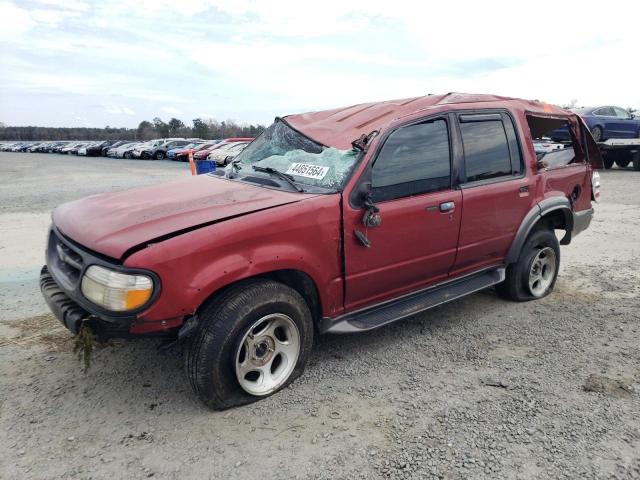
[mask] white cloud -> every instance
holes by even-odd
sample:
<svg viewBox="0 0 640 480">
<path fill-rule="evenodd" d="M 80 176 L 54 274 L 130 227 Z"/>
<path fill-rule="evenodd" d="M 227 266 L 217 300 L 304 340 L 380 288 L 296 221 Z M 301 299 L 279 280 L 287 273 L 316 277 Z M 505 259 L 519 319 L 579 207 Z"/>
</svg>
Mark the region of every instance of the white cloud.
<svg viewBox="0 0 640 480">
<path fill-rule="evenodd" d="M 126 106 L 116 105 L 105 105 L 104 108 L 105 111 L 110 114 L 123 115 L 135 115 L 135 111 L 134 111 L 130 108 Z"/>
<path fill-rule="evenodd" d="M 169 106 L 165 106 L 160 109 L 163 111 L 163 112 L 174 115 L 178 115 L 183 113 L 182 111 L 174 107 Z"/>
<path fill-rule="evenodd" d="M 61 95 L 75 99 L 77 113 L 81 105 L 104 105 L 86 114 L 96 124 L 106 121 L 101 115 L 117 115 L 131 125 L 158 115 L 198 118 L 229 117 L 247 121 L 269 122 L 276 115 L 375 100 L 454 91 L 506 94 L 561 103 L 577 98 L 579 104 L 613 103 L 640 107 L 640 95 L 635 68 L 640 4 L 631 1 L 597 9 L 568 2 L 540 0 L 533 5 L 514 2 L 484 1 L 418 2 L 406 0 L 326 0 L 322 2 L 233 0 L 182 0 L 33 0 L 28 9 L 15 1 L 0 0 L 0 17 L 6 19 L 0 32 L 0 115 L 9 122 L 40 123 L 49 110 L 46 103 Z M 68 112 L 56 107 L 54 121 L 64 122 Z"/>
</svg>

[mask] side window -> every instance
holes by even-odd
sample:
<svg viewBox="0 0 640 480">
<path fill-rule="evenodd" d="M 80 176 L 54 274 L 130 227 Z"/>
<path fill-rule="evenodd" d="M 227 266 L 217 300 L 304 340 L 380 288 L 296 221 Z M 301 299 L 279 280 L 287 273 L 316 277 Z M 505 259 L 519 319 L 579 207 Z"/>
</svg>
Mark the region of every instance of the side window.
<svg viewBox="0 0 640 480">
<path fill-rule="evenodd" d="M 629 112 L 621 108 L 617 107 L 613 107 L 615 114 L 618 118 L 627 119 L 630 117 L 630 116 Z"/>
<path fill-rule="evenodd" d="M 440 119 L 398 129 L 388 137 L 378 155 L 372 169 L 372 188 L 374 201 L 382 201 L 442 190 L 450 188 L 451 167 L 448 128 L 445 120 Z"/>
<path fill-rule="evenodd" d="M 462 137 L 465 159 L 466 181 L 471 182 L 504 176 L 512 175 L 512 166 L 509 143 L 503 122 L 500 115 L 496 115 L 496 119 L 477 121 L 462 121 L 462 115 L 460 126 Z M 519 155 L 514 133 L 513 142 Z"/>
<path fill-rule="evenodd" d="M 595 113 L 594 114 L 602 116 L 615 116 L 614 110 L 610 107 L 603 107 L 593 112 Z"/>
</svg>

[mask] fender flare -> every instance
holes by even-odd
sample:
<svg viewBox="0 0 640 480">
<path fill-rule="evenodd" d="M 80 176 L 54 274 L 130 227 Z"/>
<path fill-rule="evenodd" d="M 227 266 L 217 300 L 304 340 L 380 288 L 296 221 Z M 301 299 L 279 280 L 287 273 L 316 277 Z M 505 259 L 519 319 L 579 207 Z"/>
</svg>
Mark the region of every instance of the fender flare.
<svg viewBox="0 0 640 480">
<path fill-rule="evenodd" d="M 573 227 L 573 214 L 570 202 L 566 197 L 560 196 L 555 196 L 543 200 L 530 209 L 525 216 L 520 225 L 506 257 L 506 263 L 509 264 L 517 262 L 523 246 L 530 233 L 538 222 L 546 215 L 554 211 L 561 211 L 564 217 L 566 228 L 566 233 L 560 243 L 564 245 L 570 244 Z"/>
</svg>

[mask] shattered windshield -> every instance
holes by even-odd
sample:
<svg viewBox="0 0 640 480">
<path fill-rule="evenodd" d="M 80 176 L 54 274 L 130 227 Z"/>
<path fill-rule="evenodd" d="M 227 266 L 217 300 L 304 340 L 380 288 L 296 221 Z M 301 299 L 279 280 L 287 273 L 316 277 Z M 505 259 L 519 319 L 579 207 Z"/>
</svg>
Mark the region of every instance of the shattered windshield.
<svg viewBox="0 0 640 480">
<path fill-rule="evenodd" d="M 352 150 L 341 150 L 331 147 L 322 146 L 288 126 L 284 121 L 279 119 L 250 144 L 237 156 L 233 166 L 227 167 L 231 169 L 239 169 L 241 174 L 254 174 L 253 167 L 274 169 L 288 176 L 297 183 L 333 189 L 340 189 L 355 163 L 359 152 Z"/>
</svg>

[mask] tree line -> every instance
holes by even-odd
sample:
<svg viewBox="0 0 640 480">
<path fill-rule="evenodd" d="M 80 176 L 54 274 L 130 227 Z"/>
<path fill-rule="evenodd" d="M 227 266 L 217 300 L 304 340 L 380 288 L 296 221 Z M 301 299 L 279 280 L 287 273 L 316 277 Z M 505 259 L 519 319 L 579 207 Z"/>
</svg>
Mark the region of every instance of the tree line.
<svg viewBox="0 0 640 480">
<path fill-rule="evenodd" d="M 141 121 L 137 128 L 119 128 L 107 126 L 103 128 L 71 127 L 8 126 L 0 122 L 0 141 L 12 140 L 17 141 L 48 140 L 135 140 L 144 141 L 159 138 L 175 137 L 190 138 L 215 139 L 234 137 L 255 137 L 265 129 L 264 125 L 240 124 L 232 120 L 221 121 L 197 118 L 192 120 L 192 125 L 188 126 L 175 117 L 166 122 L 157 117 L 150 121 Z"/>
</svg>

